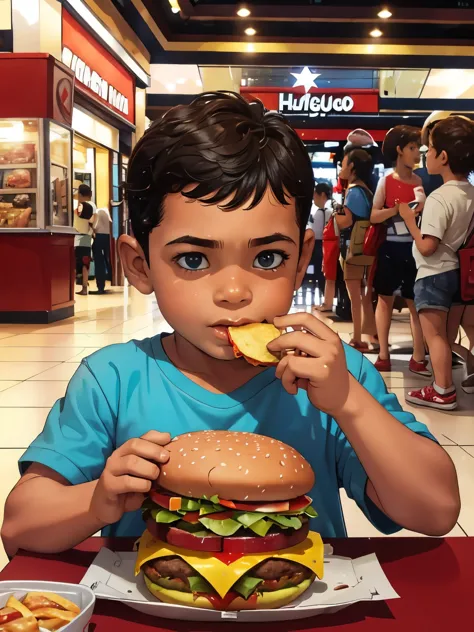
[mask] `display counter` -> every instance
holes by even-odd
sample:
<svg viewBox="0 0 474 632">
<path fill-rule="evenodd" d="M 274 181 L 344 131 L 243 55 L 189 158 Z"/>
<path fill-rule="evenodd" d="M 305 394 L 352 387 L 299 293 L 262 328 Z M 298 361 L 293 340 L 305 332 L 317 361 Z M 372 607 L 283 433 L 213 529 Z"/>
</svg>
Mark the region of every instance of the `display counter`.
<svg viewBox="0 0 474 632">
<path fill-rule="evenodd" d="M 16 85 L 14 95 L 0 100 L 0 268 L 0 323 L 48 323 L 74 315 L 74 244 L 72 182 L 72 134 L 71 121 L 73 97 L 73 75 L 66 67 L 49 55 L 37 54 L 6 54 L 0 58 L 0 71 L 7 84 Z M 19 76 L 29 78 L 20 82 L 14 79 Z"/>
</svg>

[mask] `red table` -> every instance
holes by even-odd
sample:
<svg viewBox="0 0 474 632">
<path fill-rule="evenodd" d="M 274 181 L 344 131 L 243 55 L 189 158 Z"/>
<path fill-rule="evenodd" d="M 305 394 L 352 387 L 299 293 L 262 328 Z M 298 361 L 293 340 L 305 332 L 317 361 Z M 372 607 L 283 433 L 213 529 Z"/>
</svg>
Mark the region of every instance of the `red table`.
<svg viewBox="0 0 474 632">
<path fill-rule="evenodd" d="M 355 558 L 375 551 L 389 580 L 402 599 L 387 602 L 359 603 L 335 614 L 276 624 L 259 624 L 259 632 L 287 632 L 301 630 L 368 632 L 402 631 L 407 632 L 450 632 L 472 630 L 474 614 L 474 538 L 431 539 L 427 538 L 330 539 L 336 554 Z M 79 583 L 97 551 L 103 546 L 119 551 L 132 550 L 132 539 L 113 539 L 91 538 L 75 549 L 59 555 L 46 556 L 20 552 L 0 574 L 0 580 L 43 580 Z M 92 620 L 91 632 L 201 632 L 205 631 L 222 632 L 224 624 L 172 621 L 143 615 L 122 604 L 98 600 Z M 229 623 L 229 632 L 250 631 L 250 624 Z"/>
</svg>

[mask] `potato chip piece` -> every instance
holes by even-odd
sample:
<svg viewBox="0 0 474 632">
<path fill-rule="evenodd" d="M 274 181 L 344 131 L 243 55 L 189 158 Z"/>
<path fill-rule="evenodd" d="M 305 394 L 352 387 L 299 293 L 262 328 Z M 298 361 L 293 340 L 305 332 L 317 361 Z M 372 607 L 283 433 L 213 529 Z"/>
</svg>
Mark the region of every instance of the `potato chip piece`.
<svg viewBox="0 0 474 632">
<path fill-rule="evenodd" d="M 228 327 L 230 341 L 233 344 L 235 356 L 239 357 L 243 356 L 250 364 L 268 366 L 278 364 L 279 358 L 268 351 L 267 346 L 271 341 L 279 337 L 281 333 L 274 325 L 263 323 L 254 323 L 237 327 Z"/>
</svg>

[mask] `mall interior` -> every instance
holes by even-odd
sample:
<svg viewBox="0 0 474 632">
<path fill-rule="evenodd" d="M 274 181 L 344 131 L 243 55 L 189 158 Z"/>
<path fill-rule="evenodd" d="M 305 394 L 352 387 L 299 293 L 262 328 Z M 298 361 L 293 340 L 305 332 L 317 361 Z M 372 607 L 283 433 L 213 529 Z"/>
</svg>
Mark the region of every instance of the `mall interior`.
<svg viewBox="0 0 474 632">
<path fill-rule="evenodd" d="M 303 141 L 312 165 L 315 185 L 325 182 L 333 193 L 334 208 L 344 206 L 340 175 L 350 132 L 359 129 L 367 131 L 376 178 L 388 177 L 394 167 L 383 153 L 384 140 L 390 129 L 402 125 L 421 130 L 433 112 L 441 112 L 439 120 L 458 115 L 474 121 L 474 2 L 449 0 L 405 1 L 294 0 L 233 2 L 225 0 L 0 0 L 0 217 L 0 525 L 7 496 L 20 478 L 18 459 L 43 430 L 50 408 L 65 395 L 69 382 L 85 358 L 106 346 L 173 332 L 153 294 L 141 294 L 125 276 L 117 247 L 120 237 L 133 235 L 124 185 L 132 151 L 149 126 L 176 106 L 191 104 L 200 93 L 220 90 L 238 93 L 251 102 L 259 99 L 267 109 L 281 113 Z M 389 392 L 431 432 L 450 457 L 456 469 L 461 500 L 460 516 L 446 538 L 474 537 L 474 381 L 470 382 L 474 316 L 468 306 L 451 349 L 453 382 L 457 392 L 457 407 L 439 409 L 405 401 L 409 391 L 428 388 L 434 379 L 411 370 L 413 347 L 408 306 L 397 287 L 390 329 L 390 369 L 380 373 Z M 354 336 L 350 300 L 339 268 L 335 296 L 328 312 L 315 309 L 324 301 L 318 265 L 309 266 L 301 288 L 295 292 L 292 312 L 309 312 L 350 343 Z M 107 256 L 96 249 L 77 266 L 78 236 L 98 239 L 96 229 L 80 229 L 81 190 L 94 209 L 104 209 Z M 342 509 L 349 539 L 383 537 L 341 487 Z M 377 339 L 371 337 L 364 354 L 374 365 L 378 359 Z M 418 167 L 423 168 L 427 147 L 418 133 Z M 104 255 L 105 286 L 101 289 L 97 270 Z M 0 570 L 9 558 L 0 543 Z M 395 536 L 420 536 L 405 528 Z M 166 421 L 157 419 L 157 430 L 167 431 Z"/>
</svg>

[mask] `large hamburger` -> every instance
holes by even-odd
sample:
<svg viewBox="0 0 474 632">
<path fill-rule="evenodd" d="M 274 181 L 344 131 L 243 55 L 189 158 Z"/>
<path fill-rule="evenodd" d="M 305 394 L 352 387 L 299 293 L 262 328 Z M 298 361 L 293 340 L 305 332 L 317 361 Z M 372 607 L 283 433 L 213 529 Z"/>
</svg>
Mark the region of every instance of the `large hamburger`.
<svg viewBox="0 0 474 632">
<path fill-rule="evenodd" d="M 156 488 L 151 491 L 143 507 L 147 528 L 140 541 L 135 574 L 143 571 L 145 582 L 152 595 L 165 602 L 209 609 L 230 610 L 277 608 L 287 605 L 307 590 L 315 579 L 323 577 L 323 547 L 320 535 L 309 531 L 309 518 L 317 516 L 306 493 L 314 486 L 314 474 L 308 462 L 290 446 L 269 437 L 244 432 L 207 431 L 191 433 L 177 437 L 169 445 L 170 459 L 161 469 Z"/>
</svg>

